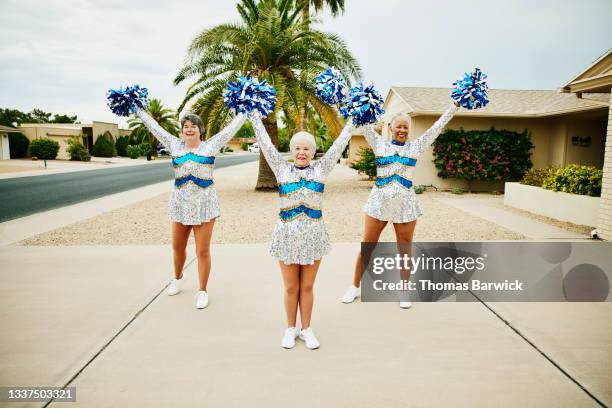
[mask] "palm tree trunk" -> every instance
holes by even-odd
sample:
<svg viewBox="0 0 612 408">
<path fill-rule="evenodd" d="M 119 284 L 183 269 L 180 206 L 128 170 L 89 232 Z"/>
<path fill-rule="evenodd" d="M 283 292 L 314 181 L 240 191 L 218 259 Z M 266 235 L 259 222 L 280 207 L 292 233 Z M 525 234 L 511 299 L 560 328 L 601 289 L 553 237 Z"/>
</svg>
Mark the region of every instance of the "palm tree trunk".
<svg viewBox="0 0 612 408">
<path fill-rule="evenodd" d="M 264 157 L 262 152 L 260 152 L 258 177 L 255 189 L 258 190 L 276 190 L 277 186 L 276 178 Z M 264 126 L 273 144 L 278 148 L 279 143 L 278 136 L 278 128 L 276 120 L 272 121 L 268 118 L 264 118 L 263 121 Z"/>
<path fill-rule="evenodd" d="M 307 29 L 309 29 L 310 23 L 310 0 L 301 0 L 304 6 L 302 10 L 302 22 Z"/>
</svg>

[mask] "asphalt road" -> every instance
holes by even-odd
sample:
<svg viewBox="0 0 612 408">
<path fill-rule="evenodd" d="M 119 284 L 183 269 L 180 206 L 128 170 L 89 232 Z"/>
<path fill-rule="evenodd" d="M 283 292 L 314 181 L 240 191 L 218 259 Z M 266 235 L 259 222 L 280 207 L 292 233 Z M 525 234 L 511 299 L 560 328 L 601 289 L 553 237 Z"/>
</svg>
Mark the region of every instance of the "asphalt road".
<svg viewBox="0 0 612 408">
<path fill-rule="evenodd" d="M 170 160 L 164 160 L 154 164 L 82 171 L 38 176 L 21 177 L 0 180 L 0 222 L 6 221 L 40 212 L 73 204 L 140 187 L 172 179 L 174 175 Z M 214 167 L 220 168 L 258 160 L 259 155 L 241 155 L 239 156 L 218 156 Z"/>
</svg>

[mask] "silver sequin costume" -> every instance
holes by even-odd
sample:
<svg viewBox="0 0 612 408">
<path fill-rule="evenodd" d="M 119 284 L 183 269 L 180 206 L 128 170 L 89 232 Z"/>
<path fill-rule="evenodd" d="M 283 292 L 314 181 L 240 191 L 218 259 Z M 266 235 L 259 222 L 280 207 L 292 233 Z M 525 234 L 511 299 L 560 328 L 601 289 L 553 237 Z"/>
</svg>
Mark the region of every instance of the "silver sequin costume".
<svg viewBox="0 0 612 408">
<path fill-rule="evenodd" d="M 279 153 L 271 141 L 265 129 L 258 113 L 252 113 L 250 116 L 259 145 L 278 182 L 281 207 L 278 220 L 273 231 L 272 239 L 269 249 L 271 255 L 287 264 L 298 264 L 303 265 L 312 264 L 323 257 L 331 248 L 327 231 L 322 218 L 322 200 L 325 180 L 338 161 L 351 137 L 354 127 L 350 120 L 323 157 L 311 163 L 308 167 L 301 169 L 286 161 Z"/>
<path fill-rule="evenodd" d="M 377 170 L 376 182 L 363 209 L 366 214 L 379 220 L 395 223 L 403 223 L 413 221 L 422 215 L 422 210 L 412 186 L 412 179 L 417 159 L 437 137 L 459 108 L 452 104 L 439 119 L 421 136 L 414 140 L 406 142 L 403 146 L 393 144 L 377 134 L 371 124 L 364 127 L 364 136 L 372 148 L 376 158 Z"/>
<path fill-rule="evenodd" d="M 220 216 L 220 209 L 216 190 L 213 181 L 213 172 L 215 157 L 246 121 L 246 115 L 240 113 L 221 131 L 200 144 L 197 148 L 187 148 L 184 141 L 174 136 L 165 130 L 144 110 L 137 108 L 135 113 L 149 130 L 169 151 L 172 157 L 175 175 L 175 185 L 169 202 L 168 215 L 170 220 L 186 225 L 198 225 Z"/>
</svg>

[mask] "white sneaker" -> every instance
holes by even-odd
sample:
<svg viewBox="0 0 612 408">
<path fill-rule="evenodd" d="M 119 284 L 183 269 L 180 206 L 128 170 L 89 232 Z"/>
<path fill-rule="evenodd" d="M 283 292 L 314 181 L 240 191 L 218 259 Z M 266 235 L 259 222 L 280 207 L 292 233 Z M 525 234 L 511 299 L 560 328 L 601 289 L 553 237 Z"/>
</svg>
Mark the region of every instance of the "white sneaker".
<svg viewBox="0 0 612 408">
<path fill-rule="evenodd" d="M 196 306 L 197 309 L 203 309 L 207 307 L 209 302 L 208 295 L 206 291 L 198 291 L 197 295 Z"/>
<path fill-rule="evenodd" d="M 357 298 L 360 297 L 360 288 L 356 287 L 352 284 L 345 292 L 343 296 L 341 301 L 346 304 L 351 303 Z"/>
<path fill-rule="evenodd" d="M 307 328 L 309 329 L 302 329 L 299 335 L 299 339 L 305 342 L 307 348 L 311 349 L 316 349 L 320 347 L 320 344 L 315 335 L 311 327 Z"/>
<path fill-rule="evenodd" d="M 178 294 L 181 290 L 182 283 L 184 280 L 184 276 L 183 276 L 179 279 L 173 278 L 168 288 L 167 293 L 168 296 L 172 296 Z"/>
<path fill-rule="evenodd" d="M 407 309 L 411 307 L 412 305 L 411 300 L 410 302 L 409 292 L 403 291 L 399 294 L 400 300 L 399 304 L 400 308 Z"/>
<path fill-rule="evenodd" d="M 285 330 L 285 331 L 284 335 L 282 339 L 281 345 L 283 348 L 290 349 L 294 347 L 295 345 L 295 340 L 298 335 L 298 329 L 295 327 L 290 327 Z"/>
</svg>

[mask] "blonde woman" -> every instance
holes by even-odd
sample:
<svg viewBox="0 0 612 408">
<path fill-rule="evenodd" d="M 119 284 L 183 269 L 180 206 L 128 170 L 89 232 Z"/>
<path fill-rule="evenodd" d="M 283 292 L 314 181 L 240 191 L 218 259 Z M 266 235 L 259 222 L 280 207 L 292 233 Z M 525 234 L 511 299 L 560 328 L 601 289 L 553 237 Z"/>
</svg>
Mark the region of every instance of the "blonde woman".
<svg viewBox="0 0 612 408">
<path fill-rule="evenodd" d="M 314 299 L 313 288 L 322 257 L 330 250 L 329 237 L 323 222 L 322 203 L 325 180 L 338 161 L 351 136 L 354 127 L 350 121 L 322 158 L 313 162 L 316 149 L 315 137 L 306 132 L 298 132 L 291 138 L 290 147 L 293 163 L 286 161 L 271 142 L 258 113 L 254 113 L 250 116 L 259 145 L 278 182 L 281 207 L 270 245 L 270 254 L 278 259 L 284 285 L 284 303 L 288 327 L 285 331 L 281 343 L 284 348 L 293 348 L 298 337 L 305 342 L 307 349 L 317 349 L 320 344 L 311 327 L 311 319 Z M 296 327 L 298 308 L 300 313 L 301 331 Z"/>
</svg>

